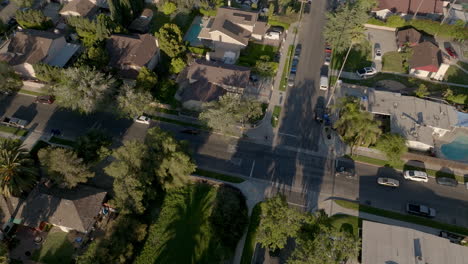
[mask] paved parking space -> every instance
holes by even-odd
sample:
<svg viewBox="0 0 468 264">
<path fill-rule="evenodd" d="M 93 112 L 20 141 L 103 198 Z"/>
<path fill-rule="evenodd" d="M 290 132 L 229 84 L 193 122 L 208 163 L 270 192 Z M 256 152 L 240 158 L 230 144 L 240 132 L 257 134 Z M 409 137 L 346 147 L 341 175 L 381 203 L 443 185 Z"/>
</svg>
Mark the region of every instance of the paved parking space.
<svg viewBox="0 0 468 264">
<path fill-rule="evenodd" d="M 366 34 L 368 39 L 371 43 L 373 48 L 375 43 L 379 43 L 383 54 L 387 52 L 393 51 L 397 51 L 395 32 L 393 31 L 379 29 L 367 28 L 366 30 Z"/>
</svg>

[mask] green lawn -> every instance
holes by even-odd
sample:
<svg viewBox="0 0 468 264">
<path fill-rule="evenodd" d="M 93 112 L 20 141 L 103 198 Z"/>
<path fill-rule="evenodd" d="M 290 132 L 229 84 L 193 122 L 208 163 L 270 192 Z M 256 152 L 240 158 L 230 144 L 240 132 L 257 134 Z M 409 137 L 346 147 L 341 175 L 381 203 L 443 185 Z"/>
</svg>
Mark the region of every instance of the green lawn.
<svg viewBox="0 0 468 264">
<path fill-rule="evenodd" d="M 197 168 L 194 174 L 197 175 L 206 177 L 220 180 L 235 183 L 240 183 L 245 181 L 245 180 L 239 177 L 234 176 L 220 173 L 206 170 L 201 169 Z"/>
<path fill-rule="evenodd" d="M 30 156 L 36 160 L 38 159 L 37 156 L 38 151 L 43 148 L 50 146 L 50 144 L 44 141 L 40 140 L 33 146 L 33 147 L 30 151 Z"/>
<path fill-rule="evenodd" d="M 287 81 L 289 76 L 291 63 L 292 63 L 292 58 L 294 51 L 294 45 L 290 45 L 288 49 L 288 51 L 286 61 L 283 69 L 282 76 L 280 82 L 279 90 L 282 91 L 286 91 L 287 85 Z"/>
<path fill-rule="evenodd" d="M 352 234 L 357 238 L 359 238 L 359 229 L 362 225 L 362 219 L 355 216 L 346 215 L 342 214 L 338 214 L 330 217 L 330 219 L 332 226 L 339 230 L 345 230 Z"/>
<path fill-rule="evenodd" d="M 417 216 L 404 214 L 385 210 L 365 205 L 359 204 L 355 202 L 340 200 L 335 200 L 335 203 L 345 208 L 376 215 L 389 218 L 421 225 L 452 232 L 461 234 L 468 235 L 468 229 L 463 227 L 457 226 L 452 225 L 439 222 L 429 219 Z"/>
<path fill-rule="evenodd" d="M 22 137 L 27 135 L 28 134 L 28 130 L 19 128 L 12 127 L 0 125 L 0 132 L 8 133 L 11 134 Z"/>
<path fill-rule="evenodd" d="M 67 233 L 61 231 L 57 228 L 53 228 L 47 236 L 40 249 L 33 252 L 32 259 L 43 263 L 52 264 L 62 264 L 71 263 L 73 252 L 74 254 L 74 248 L 71 242 L 67 238 Z"/>
<path fill-rule="evenodd" d="M 174 115 L 178 115 L 179 113 L 179 111 L 171 109 L 163 108 L 159 108 L 159 107 L 154 110 L 157 112 L 158 112 Z"/>
<path fill-rule="evenodd" d="M 242 254 L 241 263 L 242 264 L 249 264 L 252 262 L 252 258 L 254 253 L 256 243 L 256 239 L 257 229 L 260 223 L 261 209 L 261 202 L 256 204 L 252 211 L 251 217 L 250 218 L 249 225 L 243 250 Z"/>
<path fill-rule="evenodd" d="M 44 91 L 45 92 L 38 92 L 22 89 L 21 90 L 20 88 L 19 93 L 24 94 L 36 96 L 45 95 L 48 93 Z"/>
<path fill-rule="evenodd" d="M 353 48 L 350 52 L 346 63 L 344 67 L 344 71 L 354 72 L 362 68 L 372 66 L 372 50 L 371 46 L 369 42 L 365 42 L 360 44 L 355 44 Z M 346 51 L 339 53 L 334 52 L 333 56 L 333 60 L 331 64 L 333 69 L 340 69 L 346 55 L 347 49 Z"/>
<path fill-rule="evenodd" d="M 281 109 L 283 109 L 279 106 L 274 106 L 274 109 L 272 114 L 271 123 L 273 127 L 277 127 L 279 123 L 279 118 L 281 113 Z"/>
<path fill-rule="evenodd" d="M 468 84 L 468 74 L 466 73 L 462 70 L 455 66 L 451 65 L 447 71 L 444 77 L 444 81 L 451 82 L 451 83 Z"/>
<path fill-rule="evenodd" d="M 463 68 L 468 71 L 468 63 L 462 62 L 463 61 L 458 61 L 458 63 L 457 64 Z"/>
<path fill-rule="evenodd" d="M 135 264 L 172 263 L 182 263 L 186 264 L 205 263 L 221 263 L 221 260 L 232 257 L 235 248 L 225 248 L 222 244 L 210 223 L 210 217 L 220 188 L 205 184 L 192 184 L 187 186 L 171 190 L 166 194 L 159 217 L 149 228 L 148 237 L 139 256 L 136 259 Z"/>
<path fill-rule="evenodd" d="M 403 57 L 400 52 L 395 51 L 391 51 L 393 52 L 388 52 L 383 55 L 382 60 L 382 70 L 385 71 L 389 71 L 393 72 L 404 73 L 406 72 L 403 66 Z"/>
<path fill-rule="evenodd" d="M 159 116 L 153 116 L 149 115 L 149 116 L 151 119 L 169 123 L 178 124 L 176 125 L 186 126 L 203 129 L 207 129 L 207 130 L 209 129 L 205 126 L 198 124 L 191 123 L 173 119 L 168 118 Z"/>
<path fill-rule="evenodd" d="M 253 42 L 249 42 L 248 46 L 244 49 L 241 52 L 238 62 L 239 65 L 253 67 L 260 58 L 262 56 L 269 56 L 272 62 L 275 57 L 276 53 L 278 52 L 278 48 L 273 46 L 265 45 L 258 44 Z"/>
<path fill-rule="evenodd" d="M 63 145 L 71 147 L 75 147 L 76 142 L 72 140 L 62 138 L 54 136 L 48 141 L 51 143 Z"/>
</svg>

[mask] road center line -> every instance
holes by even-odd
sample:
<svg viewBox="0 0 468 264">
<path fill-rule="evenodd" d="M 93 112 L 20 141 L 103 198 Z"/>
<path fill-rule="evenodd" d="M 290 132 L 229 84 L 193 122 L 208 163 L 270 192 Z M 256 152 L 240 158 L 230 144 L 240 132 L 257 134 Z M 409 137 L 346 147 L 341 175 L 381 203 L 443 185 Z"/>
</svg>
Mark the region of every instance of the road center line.
<svg viewBox="0 0 468 264">
<path fill-rule="evenodd" d="M 254 168 L 255 164 L 255 160 L 253 160 L 252 169 L 251 167 L 250 176 L 248 177 L 252 178 Z"/>
<path fill-rule="evenodd" d="M 279 132 L 278 134 L 282 135 L 287 136 L 298 138 L 300 137 L 295 135 L 284 133 Z"/>
</svg>

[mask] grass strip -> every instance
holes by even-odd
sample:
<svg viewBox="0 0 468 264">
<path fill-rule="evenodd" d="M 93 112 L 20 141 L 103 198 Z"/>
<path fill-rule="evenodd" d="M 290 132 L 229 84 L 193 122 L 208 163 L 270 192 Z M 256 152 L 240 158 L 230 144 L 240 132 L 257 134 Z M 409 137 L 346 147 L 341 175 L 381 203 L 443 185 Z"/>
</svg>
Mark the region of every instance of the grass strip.
<svg viewBox="0 0 468 264">
<path fill-rule="evenodd" d="M 211 171 L 206 170 L 197 168 L 195 172 L 196 175 L 202 176 L 210 178 L 216 179 L 233 183 L 241 183 L 245 181 L 245 180 L 239 177 L 229 175 Z"/>
<path fill-rule="evenodd" d="M 0 125 L 0 132 L 8 133 L 13 135 L 22 137 L 27 135 L 28 134 L 28 130 L 20 128 L 7 126 Z"/>
<path fill-rule="evenodd" d="M 45 92 L 38 92 L 22 89 L 21 90 L 20 88 L 19 93 L 24 94 L 35 96 L 46 95 L 48 94 Z"/>
<path fill-rule="evenodd" d="M 272 113 L 271 123 L 273 127 L 277 127 L 279 123 L 279 118 L 281 111 L 281 107 L 279 106 L 274 106 L 273 115 Z"/>
<path fill-rule="evenodd" d="M 243 264 L 251 264 L 253 255 L 255 250 L 257 230 L 260 224 L 261 208 L 261 202 L 259 202 L 253 208 L 249 223 L 248 229 L 244 246 L 240 263 Z"/>
<path fill-rule="evenodd" d="M 170 109 L 162 108 L 157 107 L 159 108 L 154 109 L 158 112 L 174 115 L 179 115 L 179 111 Z"/>
<path fill-rule="evenodd" d="M 74 146 L 75 148 L 75 141 L 58 137 L 54 136 L 49 140 L 49 143 L 57 144 L 62 145 L 69 146 L 73 148 Z"/>
<path fill-rule="evenodd" d="M 171 123 L 183 126 L 188 126 L 196 128 L 204 129 L 209 130 L 209 128 L 203 125 L 191 123 L 173 119 L 168 118 L 159 116 L 150 116 L 151 119 L 169 123 Z"/>
<path fill-rule="evenodd" d="M 289 77 L 290 68 L 292 61 L 291 59 L 294 51 L 294 45 L 290 45 L 288 49 L 287 55 L 286 62 L 284 66 L 283 71 L 280 82 L 279 90 L 282 91 L 286 91 L 287 81 L 288 75 Z"/>
<path fill-rule="evenodd" d="M 465 235 L 468 235 L 468 229 L 463 227 L 447 224 L 417 216 L 403 214 L 374 207 L 360 204 L 356 202 L 347 201 L 341 200 L 334 200 L 335 203 L 342 207 L 362 212 L 384 217 L 393 219 L 425 226 L 437 229 L 439 229 Z"/>
</svg>

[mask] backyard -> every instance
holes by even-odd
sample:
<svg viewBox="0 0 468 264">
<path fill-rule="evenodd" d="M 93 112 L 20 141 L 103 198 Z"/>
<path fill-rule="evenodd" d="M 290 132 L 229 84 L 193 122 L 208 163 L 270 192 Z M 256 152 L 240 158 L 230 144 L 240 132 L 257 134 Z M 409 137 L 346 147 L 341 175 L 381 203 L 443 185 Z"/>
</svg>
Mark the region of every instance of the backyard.
<svg viewBox="0 0 468 264">
<path fill-rule="evenodd" d="M 359 229 L 362 225 L 362 219 L 355 216 L 346 215 L 342 214 L 337 214 L 330 217 L 331 225 L 337 229 L 338 230 L 343 230 L 348 232 L 352 234 L 357 238 L 359 238 Z"/>
<path fill-rule="evenodd" d="M 251 67 L 255 66 L 257 61 L 263 56 L 269 56 L 270 60 L 273 61 L 278 51 L 278 48 L 273 46 L 259 44 L 251 42 L 249 42 L 248 47 L 243 50 L 242 50 L 239 58 L 237 63 L 238 65 Z"/>
<path fill-rule="evenodd" d="M 33 251 L 32 259 L 43 263 L 52 264 L 62 264 L 71 263 L 73 252 L 74 254 L 74 247 L 67 237 L 68 233 L 62 231 L 55 227 L 50 230 L 47 236 L 40 249 L 34 252 Z"/>
</svg>

